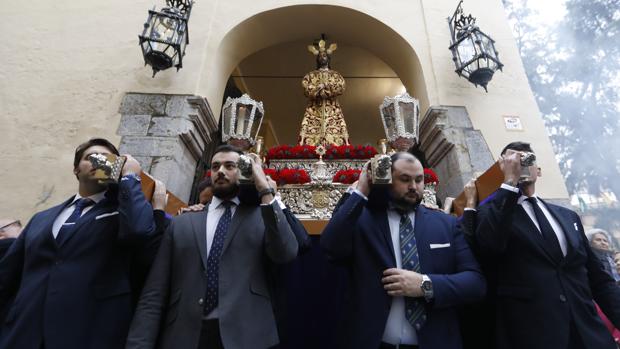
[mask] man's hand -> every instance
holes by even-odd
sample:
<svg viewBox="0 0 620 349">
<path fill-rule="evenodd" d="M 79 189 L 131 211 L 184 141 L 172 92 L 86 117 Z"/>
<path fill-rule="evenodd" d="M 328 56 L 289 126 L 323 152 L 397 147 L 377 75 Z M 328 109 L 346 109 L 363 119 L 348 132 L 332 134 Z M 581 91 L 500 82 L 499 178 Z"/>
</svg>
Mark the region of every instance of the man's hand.
<svg viewBox="0 0 620 349">
<path fill-rule="evenodd" d="M 504 155 L 500 157 L 499 161 L 500 168 L 504 174 L 504 183 L 511 184 L 509 185 L 515 186 L 518 184 L 521 172 L 521 159 L 520 152 L 508 149 Z"/>
<path fill-rule="evenodd" d="M 155 186 L 152 198 L 151 199 L 151 203 L 154 210 L 164 210 L 166 206 L 168 198 L 168 193 L 167 195 L 165 184 L 159 180 L 155 179 Z"/>
<path fill-rule="evenodd" d="M 475 179 L 471 179 L 465 186 L 464 189 L 464 193 L 466 200 L 466 208 L 476 208 L 477 202 L 477 190 L 476 186 Z"/>
<path fill-rule="evenodd" d="M 359 180 L 358 180 L 356 189 L 358 190 L 367 197 L 369 196 L 371 190 L 371 186 L 370 165 L 370 161 L 368 161 L 364 166 L 360 174 Z"/>
<path fill-rule="evenodd" d="M 384 288 L 390 296 L 424 297 L 424 294 L 421 288 L 422 282 L 422 274 L 403 269 L 391 268 L 384 271 L 382 281 Z"/>
<path fill-rule="evenodd" d="M 123 154 L 127 159 L 123 167 L 121 172 L 122 176 L 132 173 L 139 176 L 142 170 L 140 165 L 138 161 L 130 155 L 128 154 Z"/>
<path fill-rule="evenodd" d="M 177 215 L 179 215 L 186 212 L 195 212 L 204 210 L 205 206 L 205 205 L 199 203 L 199 204 L 192 205 L 188 207 L 184 207 L 178 210 Z"/>
</svg>

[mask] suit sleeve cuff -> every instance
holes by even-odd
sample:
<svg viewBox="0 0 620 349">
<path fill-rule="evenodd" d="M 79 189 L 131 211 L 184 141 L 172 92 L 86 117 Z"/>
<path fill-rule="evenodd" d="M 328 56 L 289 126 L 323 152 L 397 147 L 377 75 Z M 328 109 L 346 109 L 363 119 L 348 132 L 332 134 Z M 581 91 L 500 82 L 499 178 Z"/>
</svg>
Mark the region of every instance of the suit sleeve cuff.
<svg viewBox="0 0 620 349">
<path fill-rule="evenodd" d="M 277 201 L 277 199 L 274 195 L 274 197 L 270 202 L 266 204 L 262 204 L 262 203 L 259 205 L 264 206 L 271 206 L 273 203 Z M 278 203 L 279 205 L 281 204 L 279 203 Z"/>
<path fill-rule="evenodd" d="M 516 187 L 509 185 L 505 183 L 502 183 L 500 187 L 503 189 L 504 189 L 517 193 L 519 193 L 519 189 Z"/>
<path fill-rule="evenodd" d="M 474 208 L 464 208 L 464 211 L 472 211 L 476 212 L 477 210 Z"/>
<path fill-rule="evenodd" d="M 356 194 L 363 198 L 364 200 L 368 201 L 368 197 L 362 193 L 362 192 L 357 189 L 353 189 L 352 192 L 352 194 Z"/>
</svg>

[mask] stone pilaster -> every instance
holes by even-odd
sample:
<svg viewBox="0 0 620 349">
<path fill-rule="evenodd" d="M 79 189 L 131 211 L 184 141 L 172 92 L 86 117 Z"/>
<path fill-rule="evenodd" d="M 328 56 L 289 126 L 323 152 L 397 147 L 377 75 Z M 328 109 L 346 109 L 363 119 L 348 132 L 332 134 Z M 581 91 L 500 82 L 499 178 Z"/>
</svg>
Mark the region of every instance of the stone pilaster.
<svg viewBox="0 0 620 349">
<path fill-rule="evenodd" d="M 441 182 L 436 192 L 443 202 L 447 196 L 455 197 L 461 193 L 464 186 L 477 172 L 481 173 L 487 170 L 494 162 L 492 154 L 480 131 L 474 129 L 466 109 L 462 107 L 444 106 L 434 106 L 429 109 L 420 123 L 420 149 L 424 152 L 429 166 L 435 170 Z"/>
<path fill-rule="evenodd" d="M 120 153 L 128 153 L 134 156 L 140 163 L 144 171 L 149 173 L 166 184 L 168 190 L 184 201 L 189 201 L 198 161 L 210 143 L 215 142 L 214 136 L 217 132 L 217 122 L 206 100 L 201 97 L 189 95 L 175 95 L 127 93 L 124 97 L 120 107 L 121 121 L 117 131 L 121 138 L 119 149 Z"/>
</svg>

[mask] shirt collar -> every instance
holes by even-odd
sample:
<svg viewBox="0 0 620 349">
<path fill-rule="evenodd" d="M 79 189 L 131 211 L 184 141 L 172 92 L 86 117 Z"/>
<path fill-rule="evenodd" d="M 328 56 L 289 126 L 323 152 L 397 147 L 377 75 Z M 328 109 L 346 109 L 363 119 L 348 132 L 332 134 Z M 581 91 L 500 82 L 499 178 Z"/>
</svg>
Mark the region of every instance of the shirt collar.
<svg viewBox="0 0 620 349">
<path fill-rule="evenodd" d="M 224 201 L 222 199 L 215 196 L 214 195 L 209 206 L 215 209 L 219 208 L 220 206 Z M 240 204 L 240 201 L 238 197 L 236 197 L 230 200 L 227 200 L 233 203 L 237 206 Z"/>
<path fill-rule="evenodd" d="M 523 204 L 523 203 L 528 197 L 524 195 L 521 195 L 518 200 L 517 203 L 519 204 Z M 537 200 L 541 200 L 540 199 L 535 192 L 531 197 L 535 197 Z"/>
<path fill-rule="evenodd" d="M 100 201 L 104 199 L 107 192 L 107 190 L 105 190 L 101 192 L 87 197 L 88 198 L 92 200 L 95 204 L 99 203 Z M 78 193 L 77 193 L 71 204 L 72 205 L 77 201 L 83 197 Z"/>
</svg>

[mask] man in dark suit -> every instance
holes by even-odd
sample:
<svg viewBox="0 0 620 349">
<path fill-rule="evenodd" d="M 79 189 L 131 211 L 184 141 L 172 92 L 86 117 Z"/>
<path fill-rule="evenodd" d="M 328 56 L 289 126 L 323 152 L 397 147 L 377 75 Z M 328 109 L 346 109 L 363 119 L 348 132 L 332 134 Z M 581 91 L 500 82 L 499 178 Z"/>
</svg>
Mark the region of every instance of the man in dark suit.
<svg viewBox="0 0 620 349">
<path fill-rule="evenodd" d="M 424 187 L 424 175 L 421 163 L 411 154 L 402 152 L 392 155 L 392 181 L 387 190 L 388 201 L 381 204 L 373 203 L 373 196 L 382 189 L 370 185 L 367 169 L 362 172 L 358 185 L 335 212 L 322 234 L 321 245 L 331 260 L 346 265 L 349 270 L 350 281 L 345 328 L 342 332 L 342 347 L 375 349 L 382 348 L 432 348 L 453 349 L 462 348 L 455 306 L 481 299 L 485 291 L 485 281 L 454 217 L 439 211 L 426 208 L 421 205 Z"/>
<path fill-rule="evenodd" d="M 122 169 L 122 177 L 118 185 L 110 186 L 99 184 L 88 156 L 92 154 L 118 154 L 116 148 L 105 139 L 92 139 L 76 148 L 73 171 L 78 180 L 78 193 L 60 205 L 35 214 L 0 263 L 0 310 L 15 296 L 0 333 L 0 349 L 98 348 L 106 349 L 123 347 L 132 314 L 131 293 L 129 272 L 131 255 L 154 233 L 152 209 L 142 194 L 138 175 L 141 169 L 137 161 L 129 155 Z"/>
<path fill-rule="evenodd" d="M 597 315 L 593 300 L 597 302 L 616 327 L 620 325 L 620 289 L 604 270 L 599 260 L 594 256 L 586 238 L 580 218 L 574 211 L 543 201 L 536 194 L 535 183 L 541 172 L 535 163 L 528 167 L 529 178 L 521 177 L 521 157 L 523 152 L 533 152 L 528 143 L 514 142 L 504 148 L 499 163 L 504 175 L 504 181 L 491 200 L 479 207 L 476 237 L 479 249 L 495 262 L 497 270 L 497 339 L 499 348 L 559 349 L 572 348 L 616 349 L 614 341 Z"/>
<path fill-rule="evenodd" d="M 266 273 L 266 262 L 285 263 L 297 256 L 298 244 L 285 216 L 274 198 L 275 191 L 269 186 L 258 157 L 251 154 L 254 181 L 261 205 L 251 205 L 239 200 L 238 170 L 237 165 L 240 153 L 237 149 L 229 146 L 220 146 L 215 152 L 211 161 L 214 197 L 203 211 L 185 213 L 175 218 L 165 233 L 157 256 L 138 305 L 127 342 L 127 348 L 228 348 L 267 348 L 278 344 L 278 337 Z"/>
</svg>

